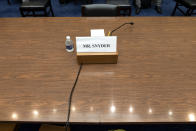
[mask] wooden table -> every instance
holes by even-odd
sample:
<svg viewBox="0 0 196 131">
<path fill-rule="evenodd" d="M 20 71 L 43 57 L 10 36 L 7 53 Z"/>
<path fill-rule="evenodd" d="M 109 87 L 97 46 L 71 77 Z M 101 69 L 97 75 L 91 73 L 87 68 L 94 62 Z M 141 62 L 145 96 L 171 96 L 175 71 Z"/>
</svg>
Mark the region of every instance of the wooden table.
<svg viewBox="0 0 196 131">
<path fill-rule="evenodd" d="M 65 49 L 65 39 L 66 35 L 77 35 L 72 32 L 70 32 L 67 27 L 70 24 L 64 24 L 69 21 L 62 19 L 49 19 L 33 18 L 27 19 L 17 18 L 15 19 L 0 19 L 0 27 L 1 31 L 0 36 L 0 111 L 0 121 L 50 121 L 65 120 L 67 110 L 66 103 L 68 99 L 68 95 L 74 82 L 79 67 L 77 64 L 75 55 L 72 53 L 67 53 Z M 77 32 L 80 30 L 73 27 L 72 29 Z"/>
<path fill-rule="evenodd" d="M 76 62 L 76 56 L 72 53 L 66 53 L 64 44 L 66 35 L 70 35 L 72 39 L 78 36 L 90 36 L 90 29 L 105 29 L 105 33 L 115 28 L 125 22 L 135 22 L 134 26 L 127 25 L 113 34 L 118 36 L 118 43 L 119 59 L 118 64 L 98 64 L 84 65 L 75 91 L 73 96 L 73 100 L 71 116 L 71 122 L 131 122 L 141 123 L 172 122 L 174 123 L 195 121 L 196 113 L 196 27 L 196 19 L 193 17 L 128 17 L 124 18 L 10 18 L 0 18 L 0 111 L 0 121 L 14 121 L 55 122 L 65 122 L 66 118 L 68 97 L 79 67 Z"/>
</svg>

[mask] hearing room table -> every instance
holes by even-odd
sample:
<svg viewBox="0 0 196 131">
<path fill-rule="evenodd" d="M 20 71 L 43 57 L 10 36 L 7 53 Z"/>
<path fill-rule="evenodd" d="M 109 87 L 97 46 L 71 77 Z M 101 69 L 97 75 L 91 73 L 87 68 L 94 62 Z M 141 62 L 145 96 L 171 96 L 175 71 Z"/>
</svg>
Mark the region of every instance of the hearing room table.
<svg viewBox="0 0 196 131">
<path fill-rule="evenodd" d="M 113 29 L 126 22 L 135 22 L 133 26 L 127 25 L 112 34 L 118 36 L 118 48 L 119 56 L 117 64 L 84 64 L 74 93 L 72 102 L 70 122 L 89 123 L 107 122 L 144 123 L 154 123 L 159 122 L 168 123 L 187 122 L 196 121 L 196 22 L 196 18 L 192 17 L 128 17 L 98 18 L 94 17 L 90 18 L 86 17 L 71 18 L 1 18 L 0 23 L 0 121 L 33 122 L 65 122 L 67 115 L 68 97 L 75 80 L 79 66 L 77 62 L 75 53 L 68 53 L 65 49 L 65 39 L 66 35 L 70 35 L 75 44 L 75 36 L 90 36 L 90 29 L 104 29 L 106 34 Z"/>
</svg>

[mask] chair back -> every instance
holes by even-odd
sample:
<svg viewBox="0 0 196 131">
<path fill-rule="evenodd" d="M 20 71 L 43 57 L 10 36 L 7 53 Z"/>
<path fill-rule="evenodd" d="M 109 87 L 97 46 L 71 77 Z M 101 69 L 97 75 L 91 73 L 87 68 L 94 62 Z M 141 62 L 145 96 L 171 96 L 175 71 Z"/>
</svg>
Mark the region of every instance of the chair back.
<svg viewBox="0 0 196 131">
<path fill-rule="evenodd" d="M 117 5 L 103 4 L 90 4 L 88 5 L 82 5 L 82 16 L 86 16 L 90 17 L 95 16 L 95 17 L 97 16 L 101 16 L 99 17 L 104 16 L 119 16 L 120 13 Z"/>
<path fill-rule="evenodd" d="M 21 3 L 28 2 L 42 2 L 42 3 L 47 1 L 49 0 L 20 0 L 23 2 Z"/>
</svg>

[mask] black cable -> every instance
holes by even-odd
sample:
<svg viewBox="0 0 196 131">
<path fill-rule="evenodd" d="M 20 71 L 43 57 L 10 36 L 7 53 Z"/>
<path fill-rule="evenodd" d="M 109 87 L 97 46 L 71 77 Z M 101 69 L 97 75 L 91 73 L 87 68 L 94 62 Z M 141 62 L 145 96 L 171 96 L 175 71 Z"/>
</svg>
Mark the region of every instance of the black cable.
<svg viewBox="0 0 196 131">
<path fill-rule="evenodd" d="M 68 108 L 67 119 L 65 127 L 65 131 L 68 131 L 69 123 L 70 115 L 71 111 L 71 107 L 72 97 L 77 83 L 80 73 L 82 69 L 82 64 L 81 64 L 76 77 L 75 81 L 70 93 L 68 104 Z"/>
<path fill-rule="evenodd" d="M 111 36 L 112 34 L 112 33 L 119 29 L 125 25 L 130 24 L 130 25 L 134 25 L 134 23 L 132 22 L 128 23 L 125 23 L 123 24 L 111 31 Z"/>
<path fill-rule="evenodd" d="M 69 123 L 70 115 L 71 111 L 71 107 L 72 97 L 77 83 L 80 73 L 82 69 L 82 64 L 81 64 L 78 72 L 73 86 L 70 93 L 68 104 L 68 110 L 66 123 L 65 127 L 65 131 L 68 131 Z M 125 23 L 123 24 L 111 31 L 111 36 L 112 34 L 112 33 L 119 29 L 125 25 L 128 24 L 132 25 L 135 23 L 131 22 L 129 23 Z"/>
</svg>

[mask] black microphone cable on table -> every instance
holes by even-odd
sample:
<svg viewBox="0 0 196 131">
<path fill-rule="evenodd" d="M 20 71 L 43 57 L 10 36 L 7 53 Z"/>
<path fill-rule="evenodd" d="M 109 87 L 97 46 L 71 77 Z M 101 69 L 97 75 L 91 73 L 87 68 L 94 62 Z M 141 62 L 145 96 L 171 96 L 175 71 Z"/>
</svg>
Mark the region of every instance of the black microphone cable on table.
<svg viewBox="0 0 196 131">
<path fill-rule="evenodd" d="M 80 66 L 75 80 L 74 84 L 72 88 L 69 96 L 68 107 L 67 120 L 66 119 L 65 131 L 68 131 L 69 123 L 70 116 L 71 110 L 72 97 L 76 86 L 77 84 L 78 79 L 80 75 L 80 73 L 82 69 L 83 64 L 80 64 Z"/>
<path fill-rule="evenodd" d="M 67 120 L 66 119 L 65 131 L 69 131 L 68 130 L 70 123 L 69 122 L 71 110 L 72 97 L 76 86 L 77 84 L 78 78 L 79 80 L 80 73 L 82 69 L 82 66 L 84 65 L 81 64 L 78 71 L 74 84 L 72 88 L 69 96 L 68 107 Z M 134 25 L 134 23 L 132 22 L 128 23 L 125 23 L 114 29 L 112 31 L 108 33 L 108 36 L 111 36 L 112 34 L 113 33 L 117 30 L 124 26 L 124 25 L 131 24 L 129 25 Z"/>
</svg>

